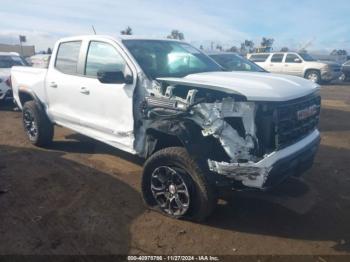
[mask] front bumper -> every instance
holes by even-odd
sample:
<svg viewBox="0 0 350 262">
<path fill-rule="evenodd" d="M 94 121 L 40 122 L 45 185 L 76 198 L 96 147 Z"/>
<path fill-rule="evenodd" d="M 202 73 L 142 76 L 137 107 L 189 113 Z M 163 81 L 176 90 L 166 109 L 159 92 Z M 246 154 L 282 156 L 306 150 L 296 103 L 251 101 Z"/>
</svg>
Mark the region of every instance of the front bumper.
<svg viewBox="0 0 350 262">
<path fill-rule="evenodd" d="M 244 186 L 263 189 L 270 188 L 284 180 L 286 178 L 293 175 L 298 176 L 311 167 L 320 141 L 320 136 L 319 132 L 316 128 L 312 133 L 296 143 L 280 150 L 271 153 L 258 162 L 242 163 L 235 163 L 219 162 L 211 160 L 208 160 L 209 169 L 214 172 L 236 180 L 241 181 Z"/>
</svg>

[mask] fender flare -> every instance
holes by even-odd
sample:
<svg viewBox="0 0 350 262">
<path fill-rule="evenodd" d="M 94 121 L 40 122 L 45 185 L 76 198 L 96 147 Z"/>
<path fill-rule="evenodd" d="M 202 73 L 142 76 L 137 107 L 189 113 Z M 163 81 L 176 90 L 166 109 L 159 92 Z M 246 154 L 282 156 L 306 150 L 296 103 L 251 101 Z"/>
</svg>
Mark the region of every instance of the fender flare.
<svg viewBox="0 0 350 262">
<path fill-rule="evenodd" d="M 321 76 L 321 70 L 320 69 L 312 68 L 308 68 L 304 70 L 303 78 L 304 77 L 305 78 L 307 73 L 310 71 L 316 71 L 320 73 Z"/>
<path fill-rule="evenodd" d="M 18 92 L 18 97 L 20 101 L 19 100 L 22 109 L 23 107 L 25 102 L 30 101 L 35 101 L 35 104 L 41 109 L 39 110 L 44 110 L 44 107 L 42 103 L 35 93 L 32 90 L 28 89 L 19 89 Z M 32 98 L 24 101 L 23 101 L 21 97 L 22 95 L 29 96 L 30 98 Z"/>
</svg>

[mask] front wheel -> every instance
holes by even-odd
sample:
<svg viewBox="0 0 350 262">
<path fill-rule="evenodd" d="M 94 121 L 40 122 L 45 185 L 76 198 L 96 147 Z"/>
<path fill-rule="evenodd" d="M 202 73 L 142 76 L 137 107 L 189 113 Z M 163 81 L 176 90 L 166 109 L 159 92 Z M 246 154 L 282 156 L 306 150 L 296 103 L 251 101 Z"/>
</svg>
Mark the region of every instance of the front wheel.
<svg viewBox="0 0 350 262">
<path fill-rule="evenodd" d="M 175 218 L 183 218 L 196 221 L 203 221 L 212 211 L 216 203 L 216 199 L 213 188 L 206 179 L 203 171 L 195 161 L 190 157 L 185 148 L 179 147 L 170 147 L 158 151 L 147 160 L 144 166 L 142 181 L 142 191 L 144 199 L 147 205 L 155 209 L 168 216 Z"/>
<path fill-rule="evenodd" d="M 339 80 L 342 82 L 345 82 L 346 80 L 346 76 L 343 72 L 340 77 L 339 76 Z"/>
<path fill-rule="evenodd" d="M 313 82 L 319 84 L 321 83 L 321 79 L 320 72 L 316 70 L 310 70 L 305 74 L 305 78 L 312 81 Z"/>
</svg>

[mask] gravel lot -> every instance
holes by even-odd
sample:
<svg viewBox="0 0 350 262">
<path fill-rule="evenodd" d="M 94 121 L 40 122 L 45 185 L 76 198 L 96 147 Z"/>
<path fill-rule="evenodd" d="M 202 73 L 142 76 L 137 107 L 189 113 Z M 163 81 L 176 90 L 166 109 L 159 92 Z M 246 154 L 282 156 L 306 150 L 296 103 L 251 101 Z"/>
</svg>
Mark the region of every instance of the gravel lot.
<svg viewBox="0 0 350 262">
<path fill-rule="evenodd" d="M 21 113 L 12 111 L 11 106 L 1 106 L 0 114 L 0 254 L 190 254 L 320 254 L 350 254 L 350 84 L 322 86 L 323 107 L 320 126 L 322 141 L 314 166 L 304 177 L 304 181 L 294 180 L 288 181 L 272 194 L 233 194 L 225 201 L 221 201 L 214 213 L 205 224 L 200 224 L 169 219 L 144 207 L 140 194 L 141 160 L 62 128 L 56 128 L 54 144 L 48 149 L 35 148 L 28 143 L 21 126 Z"/>
</svg>

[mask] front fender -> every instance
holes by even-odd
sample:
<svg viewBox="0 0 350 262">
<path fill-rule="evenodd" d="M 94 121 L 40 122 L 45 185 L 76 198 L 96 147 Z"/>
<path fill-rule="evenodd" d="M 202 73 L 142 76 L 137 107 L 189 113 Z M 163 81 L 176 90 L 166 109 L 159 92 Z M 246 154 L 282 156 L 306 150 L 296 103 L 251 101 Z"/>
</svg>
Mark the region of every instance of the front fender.
<svg viewBox="0 0 350 262">
<path fill-rule="evenodd" d="M 229 161 L 229 158 L 220 144 L 219 141 L 212 136 L 203 136 L 201 127 L 197 125 L 194 121 L 187 119 L 181 119 L 177 120 L 171 119 L 166 120 L 162 119 L 154 122 L 150 125 L 146 132 L 147 137 L 146 142 L 146 151 L 147 157 L 157 151 L 157 144 L 160 139 L 173 139 L 177 143 L 166 145 L 169 146 L 181 146 L 185 147 L 191 157 L 195 160 L 201 162 L 207 166 L 207 159 L 219 159 Z"/>
</svg>

